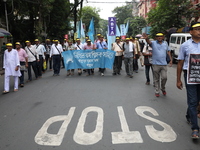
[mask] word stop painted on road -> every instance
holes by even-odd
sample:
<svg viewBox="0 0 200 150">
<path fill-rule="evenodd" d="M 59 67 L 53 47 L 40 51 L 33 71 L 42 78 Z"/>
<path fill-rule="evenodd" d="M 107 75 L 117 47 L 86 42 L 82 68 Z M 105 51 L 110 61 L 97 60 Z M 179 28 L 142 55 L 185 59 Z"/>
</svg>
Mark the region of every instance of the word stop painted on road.
<svg viewBox="0 0 200 150">
<path fill-rule="evenodd" d="M 104 114 L 103 109 L 99 107 L 91 106 L 92 107 L 88 107 L 83 110 L 78 122 L 73 138 L 75 142 L 81 145 L 92 145 L 98 143 L 103 137 L 103 132 Z M 68 126 L 74 114 L 76 108 L 75 107 L 71 107 L 68 113 L 68 115 L 56 116 L 50 118 L 46 121 L 38 132 L 35 137 L 35 142 L 40 145 L 49 146 L 60 146 L 64 138 L 64 136 L 67 131 Z M 145 127 L 149 137 L 156 141 L 163 142 L 172 142 L 176 140 L 177 136 L 176 134 L 171 127 L 167 124 L 163 122 L 148 116 L 143 113 L 145 112 L 149 112 L 153 114 L 155 116 L 159 116 L 159 114 L 153 108 L 146 106 L 139 106 L 135 108 L 136 113 L 140 116 L 148 120 L 158 124 L 163 127 L 163 130 L 161 131 L 156 130 L 153 126 L 154 125 L 146 125 Z M 112 138 L 112 143 L 114 144 L 137 143 L 143 143 L 143 140 L 141 135 L 139 131 L 130 131 L 124 111 L 122 106 L 117 106 L 118 114 L 121 126 L 121 131 L 117 132 L 111 132 Z M 84 129 L 86 123 L 86 119 L 89 113 L 92 113 L 90 112 L 97 113 L 96 126 L 96 127 L 93 132 L 87 133 Z M 49 127 L 54 123 L 59 121 L 63 121 L 63 122 L 57 134 L 51 134 L 47 132 Z"/>
</svg>

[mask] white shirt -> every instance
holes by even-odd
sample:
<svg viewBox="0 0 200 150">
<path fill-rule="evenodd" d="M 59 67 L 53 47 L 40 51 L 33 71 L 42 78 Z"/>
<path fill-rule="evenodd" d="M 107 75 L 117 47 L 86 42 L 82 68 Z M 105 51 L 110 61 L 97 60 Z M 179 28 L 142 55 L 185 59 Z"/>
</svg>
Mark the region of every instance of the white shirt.
<svg viewBox="0 0 200 150">
<path fill-rule="evenodd" d="M 50 58 L 52 55 L 58 55 L 62 53 L 63 51 L 62 45 L 60 44 L 56 44 L 58 45 L 53 44 L 51 48 L 50 54 Z M 57 47 L 57 48 L 56 49 L 56 47 Z"/>
<path fill-rule="evenodd" d="M 122 56 L 123 52 L 123 49 L 122 51 L 123 47 L 123 42 L 119 42 L 117 45 L 116 41 L 114 44 L 113 42 L 112 49 L 116 52 L 115 56 Z M 122 52 L 120 52 L 121 50 Z"/>
<path fill-rule="evenodd" d="M 77 43 L 73 46 L 75 46 L 77 50 L 84 50 L 84 44 L 80 43 L 80 45 L 78 45 Z"/>
<path fill-rule="evenodd" d="M 39 59 L 39 56 L 38 53 L 36 52 L 36 49 L 35 46 L 32 45 L 30 45 L 30 47 L 27 48 L 27 46 L 25 47 L 25 50 L 28 56 L 28 62 L 33 62 L 33 61 L 36 61 L 35 55 L 37 57 L 37 59 Z M 30 51 L 32 51 L 30 52 Z M 33 52 L 31 53 L 31 52 Z M 32 54 L 33 53 L 33 54 Z"/>
<path fill-rule="evenodd" d="M 41 44 L 37 45 L 35 45 L 36 51 L 38 54 L 38 55 L 42 55 L 43 59 L 45 59 L 44 51 L 45 53 L 46 51 L 45 47 Z"/>
</svg>

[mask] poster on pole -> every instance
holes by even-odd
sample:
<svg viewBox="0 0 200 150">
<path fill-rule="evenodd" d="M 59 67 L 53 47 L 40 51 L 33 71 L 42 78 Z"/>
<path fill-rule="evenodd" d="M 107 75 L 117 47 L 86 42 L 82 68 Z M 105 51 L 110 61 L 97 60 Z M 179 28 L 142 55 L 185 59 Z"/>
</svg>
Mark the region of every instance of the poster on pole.
<svg viewBox="0 0 200 150">
<path fill-rule="evenodd" d="M 190 54 L 188 64 L 187 80 L 187 83 L 190 84 L 200 84 L 200 54 Z"/>
<path fill-rule="evenodd" d="M 109 34 L 107 35 L 112 36 L 116 36 L 116 18 L 114 17 L 109 17 L 108 20 L 108 26 L 109 32 L 108 30 Z"/>
</svg>

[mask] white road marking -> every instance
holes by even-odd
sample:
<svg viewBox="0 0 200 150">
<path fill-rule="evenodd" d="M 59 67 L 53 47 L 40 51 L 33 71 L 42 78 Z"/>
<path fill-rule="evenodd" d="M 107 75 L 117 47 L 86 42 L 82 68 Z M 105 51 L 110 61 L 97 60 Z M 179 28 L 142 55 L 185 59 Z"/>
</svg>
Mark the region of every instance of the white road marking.
<svg viewBox="0 0 200 150">
<path fill-rule="evenodd" d="M 122 131 L 123 132 L 111 132 L 112 136 L 112 143 L 115 144 L 132 143 L 143 143 L 143 140 L 139 131 L 130 131 L 127 123 L 126 119 L 123 109 L 123 107 L 121 106 L 116 107 L 118 108 L 118 112 L 121 125 Z"/>
<path fill-rule="evenodd" d="M 147 125 L 145 126 L 148 134 L 151 138 L 157 141 L 162 142 L 172 142 L 176 140 L 177 136 L 173 129 L 172 128 L 172 127 L 167 124 L 163 122 L 148 116 L 143 113 L 146 112 L 146 111 L 151 113 L 155 116 L 159 116 L 159 115 L 153 108 L 146 106 L 138 106 L 140 107 L 136 107 L 135 109 L 138 115 L 146 119 L 156 123 L 163 127 L 164 129 L 163 131 L 159 131 L 154 128 L 153 125 Z"/>
<path fill-rule="evenodd" d="M 95 107 L 88 107 L 84 109 L 79 119 L 79 121 L 73 137 L 75 142 L 82 145 L 90 145 L 94 144 L 98 142 L 102 139 L 103 135 L 103 127 L 104 117 L 104 113 L 102 109 L 103 108 Z M 90 112 L 97 112 L 98 116 L 97 115 L 96 128 L 93 132 L 90 133 L 86 133 L 84 130 L 84 126 L 86 121 L 87 114 Z"/>
<path fill-rule="evenodd" d="M 69 111 L 68 115 L 56 116 L 53 117 L 48 119 L 43 125 L 36 135 L 35 138 L 35 142 L 40 145 L 53 146 L 60 146 L 63 140 L 65 134 L 67 130 L 67 128 L 73 116 L 75 109 L 75 107 L 71 107 Z M 47 131 L 49 127 L 52 123 L 58 122 L 59 121 L 63 121 L 63 122 L 57 134 L 51 134 L 47 133 Z"/>
</svg>

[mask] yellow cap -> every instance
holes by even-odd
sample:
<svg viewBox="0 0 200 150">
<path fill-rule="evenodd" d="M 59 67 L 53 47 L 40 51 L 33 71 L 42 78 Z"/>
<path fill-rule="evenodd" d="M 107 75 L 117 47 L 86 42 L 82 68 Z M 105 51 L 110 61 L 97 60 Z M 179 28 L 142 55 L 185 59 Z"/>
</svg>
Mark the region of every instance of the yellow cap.
<svg viewBox="0 0 200 150">
<path fill-rule="evenodd" d="M 25 43 L 29 43 L 31 41 L 26 40 L 28 41 L 25 41 Z"/>
<path fill-rule="evenodd" d="M 117 40 L 121 38 L 117 37 L 116 37 Z"/>
<path fill-rule="evenodd" d="M 198 24 L 194 24 L 192 27 L 192 28 L 199 27 L 200 27 L 200 23 L 196 23 Z"/>
<path fill-rule="evenodd" d="M 50 41 L 50 39 L 46 39 L 46 41 Z"/>
<path fill-rule="evenodd" d="M 126 40 L 130 40 L 130 38 L 126 38 Z"/>
<path fill-rule="evenodd" d="M 91 42 L 90 38 L 89 40 L 88 38 L 87 42 Z"/>
<path fill-rule="evenodd" d="M 15 45 L 20 45 L 20 42 L 16 42 Z"/>
<path fill-rule="evenodd" d="M 12 46 L 12 43 L 7 43 L 6 46 Z"/>
<path fill-rule="evenodd" d="M 134 38 L 130 37 L 131 40 Z"/>
<path fill-rule="evenodd" d="M 164 34 L 162 33 L 157 33 L 156 36 L 164 36 Z"/>
<path fill-rule="evenodd" d="M 66 41 L 66 39 L 63 40 Z"/>
<path fill-rule="evenodd" d="M 35 38 L 35 42 L 38 42 L 40 40 L 36 39 Z"/>
<path fill-rule="evenodd" d="M 79 37 L 78 39 L 77 37 L 76 41 L 80 41 Z"/>
<path fill-rule="evenodd" d="M 101 34 L 97 34 L 97 36 L 101 36 Z"/>
<path fill-rule="evenodd" d="M 58 42 L 58 40 L 54 40 L 54 42 Z"/>
</svg>

